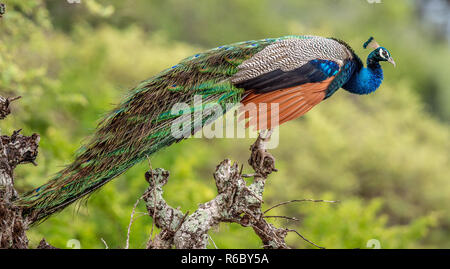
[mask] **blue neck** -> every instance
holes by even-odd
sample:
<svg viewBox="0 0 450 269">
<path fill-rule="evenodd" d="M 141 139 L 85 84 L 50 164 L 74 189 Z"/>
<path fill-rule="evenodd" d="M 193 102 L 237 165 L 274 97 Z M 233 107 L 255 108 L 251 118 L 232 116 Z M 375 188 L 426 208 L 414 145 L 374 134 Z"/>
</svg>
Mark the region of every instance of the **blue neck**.
<svg viewBox="0 0 450 269">
<path fill-rule="evenodd" d="M 381 84 L 383 79 L 383 72 L 381 66 L 378 61 L 374 60 L 374 58 L 369 56 L 367 60 L 367 67 L 362 67 L 359 71 L 355 71 L 347 83 L 342 86 L 345 90 L 357 94 L 368 94 L 375 91 Z"/>
</svg>

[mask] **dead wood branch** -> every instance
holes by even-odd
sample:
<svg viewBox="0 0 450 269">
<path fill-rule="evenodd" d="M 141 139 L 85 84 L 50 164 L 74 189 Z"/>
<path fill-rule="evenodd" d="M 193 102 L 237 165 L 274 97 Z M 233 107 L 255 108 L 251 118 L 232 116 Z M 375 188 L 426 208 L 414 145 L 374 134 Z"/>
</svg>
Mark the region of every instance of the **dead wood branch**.
<svg viewBox="0 0 450 269">
<path fill-rule="evenodd" d="M 13 172 L 17 165 L 27 163 L 35 163 L 38 152 L 39 135 L 35 134 L 28 136 L 21 135 L 19 129 L 10 136 L 4 135 L 0 136 L 0 248 L 28 248 L 28 240 L 25 232 L 28 226 L 26 219 L 22 218 L 22 210 L 11 202 L 17 197 L 17 193 L 14 187 L 14 176 Z M 5 98 L 0 95 L 0 119 L 4 119 L 10 112 L 9 105 L 11 101 L 18 99 L 18 97 L 12 98 Z"/>
<path fill-rule="evenodd" d="M 44 237 L 40 242 L 37 248 L 38 249 L 57 249 L 57 248 L 53 246 L 46 242 L 46 241 Z"/>
<path fill-rule="evenodd" d="M 181 209 L 176 209 L 167 204 L 163 197 L 163 186 L 168 183 L 169 172 L 160 168 L 148 171 L 145 176 L 150 186 L 143 196 L 149 216 L 153 216 L 154 224 L 162 231 L 149 241 L 148 248 L 207 248 L 209 237 L 208 233 L 211 228 L 217 226 L 220 222 L 237 223 L 245 227 L 251 227 L 262 241 L 264 248 L 288 248 L 284 238 L 292 229 L 278 228 L 267 222 L 261 208 L 263 201 L 262 197 L 267 177 L 274 171 L 275 158 L 265 150 L 265 143 L 268 138 L 263 138 L 259 136 L 255 143 L 250 147 L 251 153 L 249 164 L 254 169 L 253 182 L 247 185 L 242 174 L 242 170 L 237 163 L 233 163 L 228 159 L 224 160 L 217 166 L 214 174 L 218 195 L 212 200 L 200 205 L 196 211 L 190 215 L 182 213 Z"/>
<path fill-rule="evenodd" d="M 5 98 L 1 96 L 0 97 L 0 120 L 5 118 L 6 116 L 10 114 L 11 110 L 10 111 L 10 106 L 11 102 L 21 98 L 21 96 L 14 97 L 10 98 Z"/>
</svg>

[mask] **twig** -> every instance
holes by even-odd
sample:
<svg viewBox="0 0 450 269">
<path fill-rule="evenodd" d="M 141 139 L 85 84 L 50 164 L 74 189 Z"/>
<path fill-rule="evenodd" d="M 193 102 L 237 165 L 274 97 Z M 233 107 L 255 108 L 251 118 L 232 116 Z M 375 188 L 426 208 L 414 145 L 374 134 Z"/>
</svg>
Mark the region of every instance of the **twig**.
<svg viewBox="0 0 450 269">
<path fill-rule="evenodd" d="M 189 211 L 187 211 L 184 215 L 180 221 L 178 227 L 175 229 L 175 233 L 179 230 L 186 219 L 186 218 L 189 214 Z"/>
<path fill-rule="evenodd" d="M 7 115 L 9 115 L 11 111 L 10 108 L 10 103 L 21 98 L 21 96 L 4 98 L 5 97 L 0 96 L 0 119 L 4 119 Z"/>
<path fill-rule="evenodd" d="M 323 247 L 319 246 L 306 238 L 297 231 L 293 229 L 286 229 L 286 231 L 290 232 L 294 232 L 305 241 L 316 247 L 322 249 L 326 249 Z"/>
<path fill-rule="evenodd" d="M 128 249 L 129 247 L 130 232 L 133 221 L 134 223 L 134 218 L 135 210 L 140 201 L 143 197 L 142 195 L 135 203 L 130 217 L 130 220 L 127 231 L 127 236 L 125 249 Z"/>
<path fill-rule="evenodd" d="M 110 249 L 109 248 L 106 242 L 102 237 L 101 240 L 104 244 L 106 249 Z"/>
<path fill-rule="evenodd" d="M 152 170 L 153 170 L 152 167 L 151 163 L 150 158 L 147 154 L 146 157 L 148 161 L 149 169 Z"/>
<path fill-rule="evenodd" d="M 17 97 L 12 97 L 8 98 L 9 103 L 10 103 L 17 100 L 21 98 L 23 96 L 15 96 Z"/>
<path fill-rule="evenodd" d="M 209 238 L 213 244 L 215 248 L 215 249 L 219 249 L 218 248 L 211 236 L 208 234 Z"/>
<path fill-rule="evenodd" d="M 255 198 L 261 203 L 265 203 L 264 202 L 261 198 L 256 195 L 258 194 L 256 194 L 250 189 L 246 186 L 244 186 L 245 191 L 246 190 Z"/>
<path fill-rule="evenodd" d="M 277 207 L 291 203 L 298 202 L 320 202 L 333 203 L 337 203 L 340 201 L 333 201 L 323 200 L 305 199 L 300 199 L 298 200 L 292 200 L 280 203 L 273 206 L 263 212 L 264 214 L 273 209 Z"/>
<path fill-rule="evenodd" d="M 294 217 L 284 216 L 263 216 L 263 218 L 280 218 L 296 221 L 300 221 L 300 220 Z"/>
<path fill-rule="evenodd" d="M 278 236 L 271 230 L 269 231 L 271 232 L 267 232 L 259 227 L 255 225 L 256 226 L 252 226 L 252 227 L 254 230 L 259 232 L 258 236 L 264 241 L 268 241 L 268 242 L 272 241 L 276 243 L 276 247 L 279 248 L 286 248 L 282 246 L 286 245 L 285 244 L 283 239 L 282 238 L 283 242 L 280 242 L 280 240 Z M 264 235 L 266 237 L 265 239 L 261 238 L 261 236 L 260 234 Z M 264 245 L 267 246 L 270 248 L 273 248 L 273 246 L 269 245 Z M 270 240 L 267 240 L 267 238 L 270 238 Z"/>
</svg>

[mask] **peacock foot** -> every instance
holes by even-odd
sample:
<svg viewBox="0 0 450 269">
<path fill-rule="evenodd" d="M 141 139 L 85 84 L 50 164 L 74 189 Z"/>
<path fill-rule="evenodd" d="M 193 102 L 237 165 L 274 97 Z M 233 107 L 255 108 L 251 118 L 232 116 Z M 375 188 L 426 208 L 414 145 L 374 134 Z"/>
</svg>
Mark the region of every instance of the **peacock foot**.
<svg viewBox="0 0 450 269">
<path fill-rule="evenodd" d="M 267 151 L 265 147 L 265 143 L 269 141 L 273 130 L 268 130 L 264 135 L 262 131 L 258 137 L 254 144 L 250 148 L 251 152 L 252 150 L 251 156 L 248 163 L 252 166 L 258 176 L 265 177 L 274 171 L 277 171 L 274 166 L 275 164 L 275 159 L 272 154 Z"/>
</svg>

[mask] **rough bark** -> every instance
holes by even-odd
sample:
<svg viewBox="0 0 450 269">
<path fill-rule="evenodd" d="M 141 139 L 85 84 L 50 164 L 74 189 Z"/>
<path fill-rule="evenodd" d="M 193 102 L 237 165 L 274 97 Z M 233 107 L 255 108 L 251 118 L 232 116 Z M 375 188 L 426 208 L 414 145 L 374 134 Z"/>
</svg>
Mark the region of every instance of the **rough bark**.
<svg viewBox="0 0 450 269">
<path fill-rule="evenodd" d="M 44 237 L 40 242 L 37 248 L 38 249 L 58 249 L 48 243 L 46 241 Z"/>
<path fill-rule="evenodd" d="M 0 96 L 0 120 L 5 118 L 5 117 L 11 113 L 10 106 L 11 102 L 21 98 L 20 96 L 11 98 L 5 98 L 2 96 Z"/>
<path fill-rule="evenodd" d="M 149 215 L 153 217 L 154 223 L 162 231 L 149 241 L 148 248 L 206 248 L 208 244 L 208 231 L 221 222 L 237 223 L 245 227 L 251 227 L 262 241 L 264 248 L 288 248 L 285 239 L 289 229 L 277 228 L 265 220 L 261 207 L 263 202 L 262 197 L 266 180 L 269 174 L 276 170 L 274 166 L 276 160 L 265 150 L 264 145 L 265 140 L 259 136 L 255 143 L 250 147 L 251 153 L 249 164 L 254 168 L 253 182 L 247 187 L 242 170 L 237 163 L 233 163 L 228 159 L 224 160 L 217 166 L 214 174 L 218 195 L 212 200 L 200 205 L 196 211 L 190 215 L 183 213 L 167 204 L 163 197 L 163 186 L 168 183 L 169 172 L 160 168 L 146 172 L 146 180 L 151 184 L 143 196 Z"/>
<path fill-rule="evenodd" d="M 0 136 L 0 248 L 28 248 L 28 240 L 25 232 L 27 229 L 27 221 L 23 218 L 21 209 L 12 204 L 13 199 L 17 198 L 17 193 L 14 187 L 14 178 L 13 171 L 17 165 L 27 163 L 34 163 L 36 157 L 38 152 L 39 135 L 35 134 L 28 136 L 23 136 L 18 129 L 10 136 Z M 9 106 L 11 101 L 18 98 L 5 98 L 0 96 L 0 119 L 4 119 L 10 112 Z"/>
</svg>

